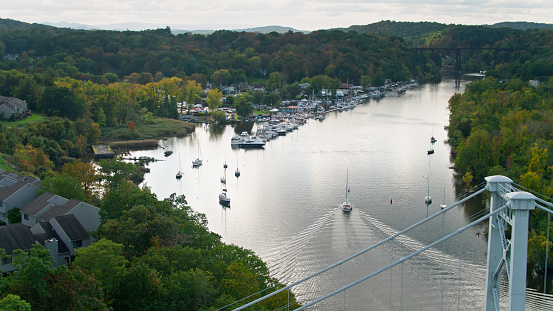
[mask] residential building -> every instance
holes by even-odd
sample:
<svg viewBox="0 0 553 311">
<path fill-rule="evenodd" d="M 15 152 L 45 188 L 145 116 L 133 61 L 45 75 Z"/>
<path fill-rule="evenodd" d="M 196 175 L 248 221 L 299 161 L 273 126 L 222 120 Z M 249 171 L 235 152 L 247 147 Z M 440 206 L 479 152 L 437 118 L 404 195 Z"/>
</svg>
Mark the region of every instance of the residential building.
<svg viewBox="0 0 553 311">
<path fill-rule="evenodd" d="M 17 117 L 25 115 L 29 112 L 26 102 L 22 100 L 15 98 L 10 97 L 0 96 L 0 117 L 7 120 L 11 118 L 12 116 Z"/>
<path fill-rule="evenodd" d="M 22 223 L 32 228 L 35 224 L 42 222 L 47 222 L 58 216 L 73 214 L 87 231 L 96 231 L 100 224 L 99 208 L 78 200 L 72 199 L 67 199 L 60 196 L 45 192 L 36 198 L 24 207 L 21 210 Z"/>
<path fill-rule="evenodd" d="M 38 191 L 40 187 L 40 180 L 33 177 L 26 177 L 4 171 L 0 169 L 0 220 L 8 224 L 7 214 L 12 208 L 17 208 L 21 209 L 37 197 Z"/>
<path fill-rule="evenodd" d="M 54 217 L 46 222 L 40 222 L 31 228 L 21 223 L 0 226 L 0 248 L 4 249 L 8 257 L 3 259 L 0 266 L 3 273 L 13 271 L 12 260 L 13 250 L 20 249 L 24 251 L 29 251 L 33 245 L 38 243 L 44 246 L 52 253 L 56 266 L 63 265 L 70 265 L 74 257 L 76 249 L 90 245 L 94 240 L 73 214 Z"/>
</svg>

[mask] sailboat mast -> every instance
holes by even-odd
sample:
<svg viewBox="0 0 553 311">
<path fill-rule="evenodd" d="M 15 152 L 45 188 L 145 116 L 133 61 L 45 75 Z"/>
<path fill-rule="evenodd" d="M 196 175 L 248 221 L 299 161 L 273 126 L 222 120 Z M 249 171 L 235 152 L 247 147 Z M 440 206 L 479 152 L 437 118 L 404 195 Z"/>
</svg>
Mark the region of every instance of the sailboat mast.
<svg viewBox="0 0 553 311">
<path fill-rule="evenodd" d="M 346 190 L 345 188 L 346 194 L 346 202 L 347 202 L 348 186 L 349 173 L 349 169 L 347 169 L 346 184 Z"/>
</svg>

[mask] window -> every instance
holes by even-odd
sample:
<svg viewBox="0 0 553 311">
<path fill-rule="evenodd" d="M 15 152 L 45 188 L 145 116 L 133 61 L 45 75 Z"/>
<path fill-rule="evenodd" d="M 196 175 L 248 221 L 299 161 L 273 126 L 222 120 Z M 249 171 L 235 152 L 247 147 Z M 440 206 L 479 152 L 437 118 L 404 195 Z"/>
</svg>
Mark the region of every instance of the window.
<svg viewBox="0 0 553 311">
<path fill-rule="evenodd" d="M 75 240 L 77 241 L 73 241 L 73 248 L 77 248 L 82 247 L 82 240 Z"/>
<path fill-rule="evenodd" d="M 23 214 L 23 216 L 24 220 L 28 220 L 29 219 L 29 215 L 27 214 Z"/>
</svg>

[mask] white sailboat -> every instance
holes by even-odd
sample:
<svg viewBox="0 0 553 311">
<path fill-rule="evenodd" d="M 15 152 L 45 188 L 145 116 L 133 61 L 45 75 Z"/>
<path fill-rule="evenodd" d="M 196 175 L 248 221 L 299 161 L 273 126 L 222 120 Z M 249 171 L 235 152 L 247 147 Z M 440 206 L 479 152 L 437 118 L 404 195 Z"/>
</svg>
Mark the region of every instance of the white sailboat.
<svg viewBox="0 0 553 311">
<path fill-rule="evenodd" d="M 346 192 L 345 199 L 341 206 L 343 211 L 346 212 L 350 212 L 352 209 L 352 204 L 348 201 L 347 197 L 348 193 L 350 190 L 348 186 L 349 172 L 349 170 L 347 170 L 346 181 Z"/>
<path fill-rule="evenodd" d="M 202 165 L 203 163 L 203 162 L 200 158 L 200 153 L 199 144 L 198 147 L 198 158 L 197 158 L 193 161 L 192 162 L 193 167 L 198 167 Z"/>
<path fill-rule="evenodd" d="M 444 195 L 443 202 L 444 203 L 440 204 L 440 207 L 442 210 L 446 208 L 447 206 L 445 203 L 445 185 L 444 188 Z"/>
</svg>

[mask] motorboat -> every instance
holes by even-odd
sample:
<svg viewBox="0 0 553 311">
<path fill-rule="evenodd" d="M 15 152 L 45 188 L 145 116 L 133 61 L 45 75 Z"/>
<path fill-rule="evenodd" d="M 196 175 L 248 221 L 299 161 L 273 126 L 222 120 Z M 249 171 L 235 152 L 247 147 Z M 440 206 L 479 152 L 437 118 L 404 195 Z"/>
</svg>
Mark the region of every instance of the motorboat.
<svg viewBox="0 0 553 311">
<path fill-rule="evenodd" d="M 262 148 L 266 143 L 266 142 L 256 137 L 252 137 L 245 139 L 239 143 L 239 147 L 242 148 Z"/>
<path fill-rule="evenodd" d="M 220 178 L 220 182 L 224 184 L 226 184 L 226 178 L 227 177 L 223 176 Z"/>
<path fill-rule="evenodd" d="M 204 162 L 200 159 L 198 158 L 193 161 L 192 162 L 193 167 L 197 167 L 202 165 L 203 163 Z"/>
<path fill-rule="evenodd" d="M 242 140 L 241 136 L 236 134 L 231 138 L 231 146 L 234 145 L 238 145 Z"/>
</svg>

